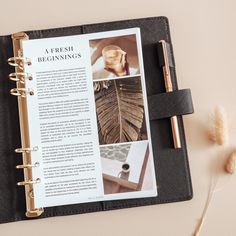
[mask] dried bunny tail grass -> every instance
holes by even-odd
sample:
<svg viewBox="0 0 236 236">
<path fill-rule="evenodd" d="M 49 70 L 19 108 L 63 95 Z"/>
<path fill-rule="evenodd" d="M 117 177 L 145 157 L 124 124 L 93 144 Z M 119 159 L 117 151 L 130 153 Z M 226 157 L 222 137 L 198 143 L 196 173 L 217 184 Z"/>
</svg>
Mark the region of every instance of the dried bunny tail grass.
<svg viewBox="0 0 236 236">
<path fill-rule="evenodd" d="M 234 174 L 235 173 L 236 165 L 236 150 L 234 150 L 230 155 L 228 159 L 227 160 L 225 167 L 226 172 L 230 174 Z"/>
<path fill-rule="evenodd" d="M 213 119 L 213 123 L 211 131 L 209 133 L 209 138 L 215 143 L 222 146 L 226 144 L 227 144 L 229 135 L 227 117 L 227 115 L 223 107 L 217 106 L 214 111 Z M 201 229 L 205 221 L 206 216 L 211 202 L 215 192 L 216 192 L 216 187 L 218 180 L 219 175 L 217 178 L 215 182 L 211 182 L 209 190 L 208 195 L 199 223 L 196 228 L 194 234 L 194 236 L 199 236 L 200 234 Z M 236 164 L 236 148 L 230 155 L 226 162 L 225 167 L 226 172 L 232 174 L 235 172 Z"/>
<path fill-rule="evenodd" d="M 213 126 L 210 132 L 209 136 L 210 140 L 219 145 L 223 145 L 227 144 L 228 140 L 228 127 L 227 116 L 226 112 L 224 108 L 220 106 L 217 106 L 214 111 L 213 120 Z"/>
</svg>

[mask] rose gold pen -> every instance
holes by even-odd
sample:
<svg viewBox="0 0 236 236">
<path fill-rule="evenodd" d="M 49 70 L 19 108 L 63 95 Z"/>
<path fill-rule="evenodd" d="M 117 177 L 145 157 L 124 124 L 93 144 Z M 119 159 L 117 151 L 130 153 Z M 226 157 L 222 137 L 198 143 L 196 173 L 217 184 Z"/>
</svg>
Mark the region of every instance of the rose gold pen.
<svg viewBox="0 0 236 236">
<path fill-rule="evenodd" d="M 159 43 L 160 43 L 162 47 L 163 55 L 164 62 L 162 66 L 163 71 L 164 79 L 165 84 L 166 92 L 172 92 L 173 90 L 171 78 L 170 69 L 169 56 L 168 58 L 167 44 L 165 40 L 160 40 Z M 174 116 L 170 118 L 171 123 L 172 133 L 174 145 L 175 148 L 181 148 L 181 143 L 180 139 L 178 123 L 177 116 Z"/>
</svg>

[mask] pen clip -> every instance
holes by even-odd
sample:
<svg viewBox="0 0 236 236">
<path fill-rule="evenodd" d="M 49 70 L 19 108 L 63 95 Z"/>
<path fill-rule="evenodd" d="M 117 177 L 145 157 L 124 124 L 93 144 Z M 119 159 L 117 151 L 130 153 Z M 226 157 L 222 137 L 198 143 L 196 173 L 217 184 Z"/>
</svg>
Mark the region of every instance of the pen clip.
<svg viewBox="0 0 236 236">
<path fill-rule="evenodd" d="M 170 44 L 168 43 L 164 40 L 160 40 L 157 45 L 159 62 L 159 63 L 162 68 L 164 65 L 171 67 L 175 67 L 173 59 L 172 60 L 171 49 Z"/>
<path fill-rule="evenodd" d="M 162 67 L 163 71 L 164 80 L 165 84 L 166 92 L 169 92 L 173 90 L 171 78 L 170 69 L 170 61 L 172 60 L 169 60 L 170 56 L 169 44 L 164 40 L 160 40 L 158 46 L 158 53 L 160 65 Z M 172 63 L 171 64 L 172 66 Z"/>
</svg>

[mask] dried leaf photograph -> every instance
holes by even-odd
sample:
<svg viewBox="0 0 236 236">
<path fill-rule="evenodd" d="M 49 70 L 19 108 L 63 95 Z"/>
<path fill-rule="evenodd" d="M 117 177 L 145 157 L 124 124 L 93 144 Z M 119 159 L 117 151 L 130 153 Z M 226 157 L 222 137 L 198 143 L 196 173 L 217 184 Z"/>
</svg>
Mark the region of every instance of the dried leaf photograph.
<svg viewBox="0 0 236 236">
<path fill-rule="evenodd" d="M 94 89 L 96 108 L 98 126 L 99 140 L 100 145 L 105 144 L 119 143 L 136 141 L 141 140 L 147 140 L 147 134 L 145 117 L 143 96 L 141 83 L 141 79 L 138 75 L 138 77 L 134 77 L 101 81 L 97 82 L 94 82 Z"/>
</svg>

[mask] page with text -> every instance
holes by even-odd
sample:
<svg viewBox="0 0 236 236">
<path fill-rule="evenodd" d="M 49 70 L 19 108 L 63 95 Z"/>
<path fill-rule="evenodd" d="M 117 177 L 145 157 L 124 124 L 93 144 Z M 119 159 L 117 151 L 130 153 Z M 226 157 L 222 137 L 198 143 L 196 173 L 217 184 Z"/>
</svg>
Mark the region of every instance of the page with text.
<svg viewBox="0 0 236 236">
<path fill-rule="evenodd" d="M 138 198 L 157 196 L 156 182 L 149 121 L 140 32 L 139 27 L 121 30 L 71 36 L 30 40 L 23 41 L 23 56 L 31 60 L 31 65 L 25 65 L 25 73 L 32 76 L 33 80 L 26 80 L 26 88 L 29 92 L 27 103 L 30 143 L 34 150 L 32 154 L 32 163 L 38 164 L 32 169 L 33 177 L 36 181 L 34 188 L 35 208 L 98 201 Z"/>
</svg>

